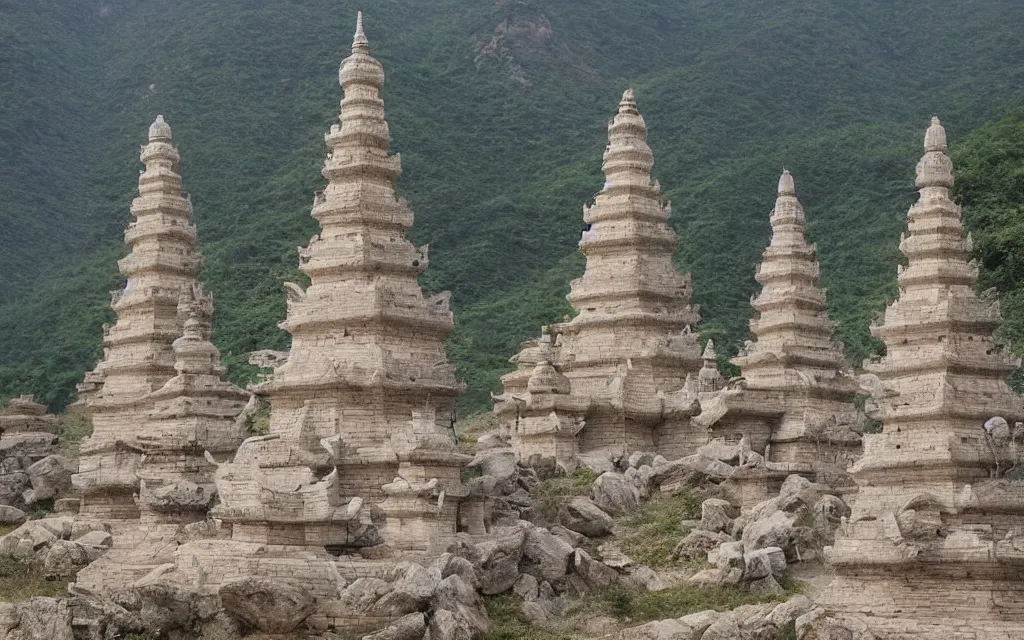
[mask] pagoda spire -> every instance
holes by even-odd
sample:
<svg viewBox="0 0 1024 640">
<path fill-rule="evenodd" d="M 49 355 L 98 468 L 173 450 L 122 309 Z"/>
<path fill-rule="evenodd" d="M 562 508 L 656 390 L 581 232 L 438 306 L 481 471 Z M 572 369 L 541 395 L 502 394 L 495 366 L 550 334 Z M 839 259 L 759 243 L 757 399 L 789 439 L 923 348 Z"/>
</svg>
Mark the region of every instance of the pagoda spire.
<svg viewBox="0 0 1024 640">
<path fill-rule="evenodd" d="M 396 196 L 395 183 L 401 172 L 400 156 L 389 154 L 389 130 L 380 93 L 386 79 L 382 65 L 369 53 L 369 45 L 359 16 L 351 54 L 340 64 L 339 81 L 344 93 L 337 122 L 325 136 L 328 153 L 321 172 L 328 185 L 315 195 L 311 214 L 320 224 L 321 232 L 299 251 L 299 268 L 310 277 L 307 289 L 288 284 L 287 318 L 279 325 L 293 336 L 289 358 L 261 388 L 271 401 L 270 431 L 291 437 L 299 424 L 310 433 L 340 437 L 347 447 L 373 453 L 379 463 L 372 474 L 364 468 L 345 471 L 345 464 L 359 465 L 351 458 L 336 460 L 343 481 L 337 489 L 369 499 L 382 499 L 382 477 L 389 481 L 397 475 L 398 463 L 390 438 L 414 423 L 432 437 L 450 440 L 455 397 L 463 391 L 446 359 L 444 341 L 454 326 L 446 293 L 425 299 L 417 280 L 429 264 L 427 247 L 414 247 L 405 236 L 415 221 L 408 203 Z M 295 446 L 311 446 L 314 456 L 321 456 L 317 439 L 311 445 L 303 440 Z M 318 406 L 316 413 L 303 408 L 314 399 Z"/>
<path fill-rule="evenodd" d="M 113 517 L 138 517 L 132 497 L 137 481 L 133 470 L 138 461 L 116 445 L 137 436 L 142 423 L 138 418 L 152 408 L 152 394 L 177 375 L 172 344 L 182 333 L 186 318 L 178 309 L 186 299 L 206 308 L 213 303 L 203 295 L 195 280 L 202 262 L 196 250 L 196 229 L 191 222 L 192 202 L 184 192 L 178 168 L 180 156 L 168 124 L 160 114 L 148 129 L 148 141 L 139 154 L 145 168 L 138 180 L 138 195 L 131 204 L 132 221 L 123 234 L 130 253 L 117 264 L 126 282 L 123 290 L 112 292 L 112 308 L 117 316 L 116 324 L 104 328 L 104 357 L 79 388 L 83 392 L 77 404 L 93 416 L 94 432 L 81 448 L 80 472 L 73 480 L 83 494 L 83 513 Z"/>
<path fill-rule="evenodd" d="M 924 138 L 924 153 L 915 170 L 920 199 L 908 210 L 907 229 L 899 244 L 908 264 L 898 272 L 899 297 L 885 309 L 884 320 L 871 327 L 872 335 L 884 341 L 887 355 L 864 362 L 865 369 L 877 376 L 885 393 L 877 400 L 883 415 L 882 433 L 864 435 L 864 456 L 849 469 L 860 487 L 848 523 L 841 527 L 829 557 L 837 575 L 818 600 L 833 616 L 858 618 L 857 627 L 868 628 L 880 638 L 907 637 L 893 630 L 910 630 L 921 637 L 950 637 L 969 627 L 978 638 L 1015 637 L 1022 621 L 1019 608 L 1008 614 L 1006 595 L 1024 593 L 1020 570 L 1019 533 L 1024 525 L 1024 489 L 1001 474 L 1014 463 L 1012 437 L 989 435 L 983 425 L 996 416 L 1011 424 L 1022 418 L 1021 398 L 1009 388 L 1005 378 L 1020 364 L 1007 347 L 996 344 L 994 333 L 1001 323 L 998 301 L 974 293 L 978 270 L 971 264 L 959 207 L 948 196 L 953 183 L 953 165 L 946 153 L 946 133 L 938 119 L 933 118 Z M 935 593 L 942 593 L 942 607 L 935 607 Z"/>
<path fill-rule="evenodd" d="M 832 377 L 846 368 L 841 346 L 831 340 L 835 324 L 828 320 L 825 291 L 818 286 L 819 269 L 815 246 L 807 244 L 805 238 L 806 216 L 796 194 L 795 180 L 789 171 L 784 169 L 778 181 L 777 198 L 770 216 L 772 238 L 755 277 L 763 288 L 751 301 L 757 315 L 749 324 L 756 341 L 748 343 L 744 354 L 732 361 L 742 368 L 744 377 L 752 384 L 786 384 L 786 370 L 796 370 L 822 378 Z"/>
</svg>

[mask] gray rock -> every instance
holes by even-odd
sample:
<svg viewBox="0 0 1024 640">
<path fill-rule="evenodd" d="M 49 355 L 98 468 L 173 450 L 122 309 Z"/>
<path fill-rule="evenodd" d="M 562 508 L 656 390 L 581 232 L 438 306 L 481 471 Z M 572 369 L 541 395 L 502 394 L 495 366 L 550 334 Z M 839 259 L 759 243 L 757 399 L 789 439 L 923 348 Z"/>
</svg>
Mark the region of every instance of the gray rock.
<svg viewBox="0 0 1024 640">
<path fill-rule="evenodd" d="M 721 461 L 707 458 L 698 454 L 695 454 L 684 458 L 678 461 L 685 469 L 702 473 L 716 480 L 724 480 L 731 477 L 737 468 Z"/>
<path fill-rule="evenodd" d="M 768 517 L 754 521 L 745 527 L 741 538 L 747 551 L 771 547 L 776 547 L 786 550 L 790 544 L 793 527 L 793 517 L 782 511 L 776 511 Z"/>
<path fill-rule="evenodd" d="M 315 600 L 305 587 L 291 580 L 274 580 L 262 578 L 249 577 L 225 583 L 220 587 L 219 592 L 222 605 L 226 613 L 251 628 L 267 633 L 287 634 L 298 628 L 315 610 Z"/>
<path fill-rule="evenodd" d="M 427 569 L 417 565 L 410 565 L 402 568 L 404 575 L 394 582 L 390 591 L 382 596 L 373 606 L 370 610 L 370 614 L 391 618 L 400 617 L 415 612 L 425 610 L 429 601 L 441 581 L 441 570 L 435 567 Z"/>
<path fill-rule="evenodd" d="M 631 454 L 628 460 L 629 467 L 638 469 L 644 465 L 653 466 L 655 454 L 647 452 L 638 452 Z"/>
<path fill-rule="evenodd" d="M 708 561 L 722 571 L 736 568 L 743 570 L 745 566 L 744 557 L 744 546 L 742 542 L 736 541 L 724 542 L 720 547 L 708 553 Z"/>
<path fill-rule="evenodd" d="M 56 513 L 64 513 L 77 514 L 80 509 L 81 500 L 77 498 L 60 498 L 55 500 L 53 510 Z"/>
<path fill-rule="evenodd" d="M 609 587 L 618 580 L 619 574 L 613 569 L 595 560 L 583 550 L 576 549 L 573 556 L 573 574 L 582 581 L 583 591 L 596 591 Z"/>
<path fill-rule="evenodd" d="M 805 595 L 798 595 L 776 606 L 767 617 L 767 620 L 778 628 L 781 628 L 808 612 L 814 607 L 813 603 Z"/>
<path fill-rule="evenodd" d="M 421 640 L 427 628 L 425 617 L 423 613 L 415 612 L 404 616 L 393 622 L 386 628 L 371 635 L 364 636 L 363 640 Z"/>
<path fill-rule="evenodd" d="M 431 602 L 434 612 L 434 617 L 444 611 L 454 614 L 454 620 L 463 631 L 469 634 L 464 637 L 475 638 L 479 637 L 488 632 L 489 626 L 485 604 L 479 593 L 457 575 L 453 575 L 442 580 L 437 589 Z M 447 638 L 450 636 L 440 636 L 435 634 L 433 620 L 431 624 L 431 636 L 437 638 Z"/>
<path fill-rule="evenodd" d="M 61 492 L 71 487 L 71 476 L 77 472 L 77 464 L 59 455 L 50 455 L 29 466 L 27 471 L 32 487 L 31 492 L 26 492 L 24 496 L 26 504 L 33 504 L 39 501 L 52 499 Z"/>
<path fill-rule="evenodd" d="M 615 471 L 615 466 L 608 455 L 595 452 L 596 453 L 582 454 L 578 455 L 578 460 L 581 466 L 599 475 L 604 473 Z"/>
<path fill-rule="evenodd" d="M 713 441 L 698 448 L 697 454 L 703 457 L 711 460 L 715 460 L 727 463 L 735 463 L 739 461 L 740 449 L 739 445 L 728 445 L 721 441 Z"/>
<path fill-rule="evenodd" d="M 0 504 L 14 506 L 18 507 L 25 506 L 23 496 L 25 492 L 30 490 L 31 484 L 28 474 L 20 470 L 4 473 L 0 473 Z"/>
<path fill-rule="evenodd" d="M 79 570 L 87 565 L 91 560 L 87 549 L 77 542 L 65 540 L 55 540 L 49 547 L 43 557 L 43 569 L 47 576 L 66 577 L 74 577 Z"/>
<path fill-rule="evenodd" d="M 572 531 L 561 525 L 555 525 L 550 527 L 549 526 L 549 531 L 554 535 L 560 538 L 569 544 L 574 548 L 581 546 L 586 540 L 586 536 L 576 532 Z"/>
<path fill-rule="evenodd" d="M 84 546 L 93 546 L 97 547 L 110 548 L 114 542 L 111 534 L 105 531 L 92 531 L 78 537 L 74 541 Z"/>
<path fill-rule="evenodd" d="M 34 597 L 27 601 L 17 605 L 17 635 L 12 636 L 18 640 L 73 640 L 72 623 L 72 613 L 70 609 L 68 600 L 42 597 Z M 5 637 L 12 638 L 9 633 Z"/>
<path fill-rule="evenodd" d="M 787 565 L 784 552 L 779 547 L 769 547 L 746 552 L 744 556 L 745 568 L 744 580 L 755 580 L 771 576 L 778 578 L 785 574 Z"/>
<path fill-rule="evenodd" d="M 487 595 L 497 595 L 509 590 L 519 578 L 519 565 L 522 557 L 526 534 L 522 527 L 506 527 L 496 529 L 493 538 L 480 543 L 476 547 L 480 560 L 475 564 L 481 592 Z"/>
<path fill-rule="evenodd" d="M 542 626 L 550 622 L 554 617 L 552 612 L 545 604 L 538 601 L 526 601 L 521 604 L 521 610 L 524 616 L 531 625 L 536 626 Z"/>
<path fill-rule="evenodd" d="M 4 505 L 0 505 L 0 524 L 7 525 L 19 525 L 23 523 L 27 520 L 27 514 L 21 510 L 11 506 Z"/>
<path fill-rule="evenodd" d="M 770 575 L 750 582 L 748 586 L 750 593 L 757 595 L 783 595 L 785 591 L 774 576 Z"/>
<path fill-rule="evenodd" d="M 726 542 L 732 541 L 731 537 L 723 533 L 695 529 L 688 534 L 678 543 L 673 552 L 673 558 L 689 561 L 706 559 L 709 552 Z"/>
<path fill-rule="evenodd" d="M 666 584 L 654 570 L 645 565 L 634 565 L 629 568 L 623 579 L 625 583 L 639 590 L 652 592 L 664 590 L 666 588 Z"/>
<path fill-rule="evenodd" d="M 492 449 L 503 449 L 510 446 L 495 433 L 485 433 L 478 438 L 474 448 L 477 452 Z"/>
<path fill-rule="evenodd" d="M 740 629 L 737 618 L 734 612 L 726 612 L 716 619 L 707 629 L 701 637 L 701 640 L 737 640 L 742 638 Z"/>
<path fill-rule="evenodd" d="M 703 502 L 701 506 L 701 519 L 698 528 L 707 531 L 715 532 L 720 531 L 724 532 L 731 530 L 733 519 L 738 515 L 737 511 L 728 501 L 715 498 L 711 498 Z"/>
<path fill-rule="evenodd" d="M 513 587 L 513 592 L 516 596 L 525 601 L 532 601 L 537 600 L 539 596 L 538 592 L 539 582 L 534 576 L 527 574 L 523 574 L 517 581 Z"/>
<path fill-rule="evenodd" d="M 470 626 L 460 615 L 448 610 L 442 609 L 435 612 L 431 618 L 427 635 L 423 640 L 473 640 L 475 636 Z"/>
<path fill-rule="evenodd" d="M 345 606 L 355 612 L 364 614 L 368 612 L 379 599 L 392 590 L 392 585 L 378 578 L 369 577 L 367 578 L 358 578 L 346 587 L 342 593 L 340 599 Z"/>
<path fill-rule="evenodd" d="M 182 631 L 191 634 L 201 627 L 203 620 L 212 620 L 219 612 L 220 606 L 216 595 L 165 582 L 154 582 L 135 587 L 132 591 L 135 597 L 134 607 L 138 612 L 139 619 L 146 629 L 157 630 L 165 634 L 172 631 Z"/>
<path fill-rule="evenodd" d="M 618 640 L 700 640 L 703 635 L 721 614 L 710 610 L 685 616 L 681 618 L 656 621 L 621 631 L 618 636 Z"/>
<path fill-rule="evenodd" d="M 570 530 L 591 538 L 603 537 L 612 534 L 613 522 L 612 518 L 591 500 L 579 495 L 568 504 L 561 507 L 558 515 L 560 524 Z"/>
<path fill-rule="evenodd" d="M 547 581 L 555 581 L 565 576 L 569 570 L 569 560 L 574 548 L 568 543 L 543 528 L 537 527 L 530 529 L 526 536 L 523 551 L 523 560 L 520 565 L 521 572 L 530 574 Z"/>
<path fill-rule="evenodd" d="M 479 589 L 480 586 L 476 571 L 472 563 L 465 558 L 449 553 L 443 553 L 431 564 L 439 569 L 442 580 L 452 575 L 458 575 L 475 589 Z"/>
<path fill-rule="evenodd" d="M 612 472 L 606 472 L 597 478 L 592 489 L 592 497 L 595 504 L 607 513 L 614 515 L 619 515 L 631 513 L 639 507 L 640 501 L 639 491 L 625 475 Z"/>
</svg>

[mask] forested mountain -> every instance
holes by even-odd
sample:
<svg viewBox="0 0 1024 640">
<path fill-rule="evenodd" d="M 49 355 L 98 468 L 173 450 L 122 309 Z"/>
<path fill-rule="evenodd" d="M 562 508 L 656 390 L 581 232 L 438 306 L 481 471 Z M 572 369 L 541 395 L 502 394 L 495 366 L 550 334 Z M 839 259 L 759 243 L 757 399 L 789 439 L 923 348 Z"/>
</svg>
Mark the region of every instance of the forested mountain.
<svg viewBox="0 0 1024 640">
<path fill-rule="evenodd" d="M 347 53 L 357 8 L 364 9 L 371 47 L 388 74 L 384 95 L 395 151 L 402 154 L 404 173 L 398 186 L 417 214 L 412 241 L 431 244 L 431 265 L 421 282 L 430 291 L 452 289 L 457 326 L 449 350 L 469 388 L 464 409 L 481 409 L 520 341 L 569 311 L 564 296 L 583 264 L 575 249 L 582 226 L 581 206 L 600 189 L 605 127 L 624 88 L 632 86 L 650 129 L 656 174 L 673 206 L 672 224 L 680 235 L 678 266 L 693 273 L 696 302 L 703 307 L 703 331 L 733 350 L 745 337 L 755 267 L 767 240 L 776 179 L 783 165 L 793 172 L 819 253 L 832 314 L 853 363 L 871 351 L 867 322 L 893 292 L 898 238 L 914 194 L 913 171 L 929 116 L 938 113 L 947 127 L 964 179 L 963 196 L 988 285 L 1004 290 L 1011 310 L 1024 308 L 1021 226 L 1021 114 L 1007 109 L 1024 100 L 1024 5 L 1017 0 L 913 2 L 909 0 L 727 0 L 380 0 L 359 4 L 350 0 L 206 0 L 0 0 L 0 375 L 0 396 L 30 391 L 57 408 L 68 401 L 75 383 L 100 355 L 101 324 L 110 320 L 108 291 L 120 285 L 116 266 L 147 125 L 160 112 L 174 128 L 205 260 L 203 279 L 216 298 L 215 338 L 237 377 L 246 375 L 245 352 L 260 348 L 285 348 L 283 280 L 298 279 L 296 250 L 318 230 L 309 210 L 324 152 L 322 136 L 338 111 L 337 65 Z"/>
</svg>

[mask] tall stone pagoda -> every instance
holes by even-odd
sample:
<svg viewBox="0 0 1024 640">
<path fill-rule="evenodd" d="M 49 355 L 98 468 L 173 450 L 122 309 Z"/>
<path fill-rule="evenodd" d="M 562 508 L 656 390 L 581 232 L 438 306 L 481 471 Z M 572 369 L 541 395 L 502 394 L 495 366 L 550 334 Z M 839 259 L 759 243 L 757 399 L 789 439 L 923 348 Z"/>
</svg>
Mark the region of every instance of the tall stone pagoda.
<svg viewBox="0 0 1024 640">
<path fill-rule="evenodd" d="M 131 212 L 135 219 L 125 230 L 125 241 L 131 252 L 117 264 L 127 281 L 123 290 L 112 292 L 112 308 L 118 317 L 115 326 L 104 326 L 104 357 L 80 387 L 79 408 L 92 415 L 94 432 L 81 446 L 80 472 L 75 478 L 75 486 L 83 493 L 82 514 L 108 518 L 133 518 L 139 516 L 133 498 L 139 484 L 135 473 L 141 455 L 126 444 L 137 433 L 153 403 L 147 397 L 176 375 L 172 342 L 180 336 L 190 307 L 209 308 L 208 301 L 193 300 L 201 260 L 196 250 L 196 230 L 190 219 L 192 208 L 178 172 L 179 154 L 171 136 L 171 128 L 159 115 L 149 129 L 149 140 L 139 156 L 146 167 L 139 177 L 139 196 L 132 201 Z"/>
<path fill-rule="evenodd" d="M 604 450 L 618 452 L 656 449 L 668 456 L 681 455 L 678 439 L 686 424 L 667 419 L 665 394 L 682 388 L 688 373 L 696 373 L 701 367 L 701 354 L 696 334 L 691 331 L 699 320 L 698 308 L 690 304 L 690 276 L 679 274 L 671 263 L 677 238 L 667 223 L 671 206 L 661 201 L 659 184 L 651 178 L 653 155 L 647 141 L 647 127 L 637 108 L 632 90 L 627 90 L 609 127 L 609 143 L 605 151 L 603 168 L 607 181 L 592 206 L 584 207 L 584 220 L 588 226 L 579 243 L 587 262 L 584 276 L 572 282 L 568 299 L 578 314 L 571 320 L 546 328 L 554 340 L 552 365 L 570 380 L 572 395 L 589 401 L 584 426 L 578 436 L 578 451 Z M 508 387 L 496 399 L 495 411 L 504 425 L 516 420 L 515 392 Z"/>
<path fill-rule="evenodd" d="M 749 322 L 753 338 L 732 362 L 742 369 L 742 378 L 713 393 L 701 388 L 702 413 L 692 420 L 707 440 L 734 446 L 742 441 L 759 455 L 749 458 L 760 463 L 740 470 L 729 480 L 743 506 L 755 504 L 775 492 L 788 475 L 797 473 L 833 484 L 852 485 L 844 471 L 859 453 L 861 419 L 853 403 L 859 387 L 847 370 L 840 344 L 833 341 L 834 323 L 828 319 L 825 291 L 818 286 L 819 268 L 815 247 L 805 241 L 805 214 L 797 196 L 792 175 L 785 170 L 779 180 L 776 203 L 770 215 L 772 238 L 755 277 L 763 289 L 750 301 L 757 315 Z"/>
<path fill-rule="evenodd" d="M 1012 424 L 1021 417 L 1021 400 L 1004 381 L 1020 362 L 992 338 L 1001 321 L 997 300 L 973 292 L 979 270 L 969 261 L 970 239 L 964 236 L 960 209 L 948 196 L 954 179 L 943 127 L 935 117 L 925 136 L 925 154 L 917 166 L 918 202 L 909 209 L 907 231 L 899 242 L 908 264 L 898 270 L 899 298 L 887 307 L 883 322 L 872 327 L 872 334 L 885 342 L 886 356 L 865 362 L 865 367 L 879 378 L 886 392 L 879 401 L 884 417 L 883 433 L 864 436 L 864 455 L 851 470 L 860 488 L 849 521 L 842 526 L 829 556 L 838 574 L 818 601 L 847 626 L 868 630 L 878 638 L 960 638 L 968 640 L 1021 638 L 1024 614 L 1024 486 L 1003 476 L 1015 462 L 1011 430 L 999 417 Z"/>
<path fill-rule="evenodd" d="M 300 253 L 300 269 L 311 277 L 307 289 L 289 283 L 287 319 L 280 326 L 293 336 L 288 359 L 256 390 L 271 401 L 269 436 L 246 441 L 233 463 L 220 466 L 218 485 L 222 502 L 216 512 L 232 526 L 233 540 L 269 544 L 354 547 L 380 542 L 364 534 L 368 513 L 381 515 L 373 521 L 391 547 L 419 553 L 444 547 L 454 538 L 461 485 L 461 468 L 471 459 L 456 452 L 453 427 L 454 403 L 462 388 L 446 358 L 444 341 L 454 326 L 447 293 L 425 299 L 416 280 L 428 265 L 427 247 L 416 248 L 405 238 L 414 221 L 409 205 L 394 193 L 400 171 L 400 156 L 388 154 L 389 131 L 379 93 L 385 80 L 381 64 L 371 56 L 360 16 L 350 56 L 341 63 L 340 82 L 344 90 L 339 121 L 324 138 L 329 149 L 322 173 L 329 183 L 314 199 L 312 214 L 321 224 L 321 231 Z"/>
</svg>

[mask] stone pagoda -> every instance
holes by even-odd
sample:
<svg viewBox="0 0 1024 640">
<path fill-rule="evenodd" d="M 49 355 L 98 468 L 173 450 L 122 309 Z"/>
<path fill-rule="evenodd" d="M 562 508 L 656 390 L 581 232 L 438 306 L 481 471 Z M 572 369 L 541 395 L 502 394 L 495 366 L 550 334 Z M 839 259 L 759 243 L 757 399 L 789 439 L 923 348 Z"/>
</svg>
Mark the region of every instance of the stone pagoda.
<svg viewBox="0 0 1024 640">
<path fill-rule="evenodd" d="M 82 493 L 82 514 L 105 518 L 134 518 L 139 515 L 133 496 L 139 485 L 135 472 L 141 455 L 128 444 L 138 432 L 147 413 L 154 407 L 149 396 L 177 374 L 172 342 L 181 335 L 188 308 L 207 308 L 209 304 L 192 299 L 198 291 L 195 286 L 201 260 L 196 250 L 196 229 L 190 221 L 192 210 L 190 199 L 182 190 L 182 180 L 178 172 L 179 153 L 172 140 L 170 127 L 160 115 L 149 129 L 149 142 L 141 150 L 141 160 L 146 166 L 139 179 L 139 196 L 132 201 L 131 212 L 135 219 L 125 231 L 125 241 L 131 252 L 117 264 L 127 283 L 122 291 L 112 292 L 112 308 L 118 317 L 115 326 L 104 326 L 104 357 L 80 387 L 79 408 L 92 416 L 94 432 L 81 446 L 80 472 L 75 478 L 75 485 Z"/>
<path fill-rule="evenodd" d="M 22 395 L 10 400 L 7 407 L 0 410 L 0 506 L 10 506 L 20 508 L 55 497 L 53 482 L 40 484 L 40 480 L 60 479 L 65 484 L 70 476 L 71 463 L 58 455 L 59 449 L 58 435 L 55 430 L 56 417 L 48 413 L 45 406 L 35 402 L 32 395 Z M 58 490 L 67 486 L 58 486 Z"/>
<path fill-rule="evenodd" d="M 729 483 L 738 486 L 738 500 L 745 505 L 754 504 L 774 493 L 789 474 L 796 473 L 832 484 L 853 484 L 843 472 L 859 453 L 861 420 L 853 401 L 860 388 L 847 370 L 841 345 L 832 339 L 835 324 L 828 319 L 825 291 L 818 286 L 819 269 L 815 246 L 805 243 L 805 213 L 796 195 L 793 176 L 785 170 L 779 180 L 777 199 L 770 216 L 772 238 L 755 277 L 763 289 L 750 301 L 757 315 L 749 322 L 753 338 L 732 362 L 741 368 L 743 377 L 714 394 L 701 387 L 702 413 L 693 419 L 706 440 L 737 446 L 743 440 L 764 464 L 739 471 Z"/>
<path fill-rule="evenodd" d="M 1014 434 L 1008 427 L 1021 417 L 1021 399 L 1008 388 L 1005 378 L 1020 364 L 1007 347 L 996 344 L 992 334 L 1002 324 L 997 300 L 974 292 L 978 269 L 969 261 L 970 239 L 964 236 L 960 209 L 948 196 L 954 179 L 943 127 L 934 117 L 925 137 L 925 154 L 916 167 L 919 200 L 908 212 L 908 229 L 899 242 L 908 264 L 899 268 L 899 298 L 887 307 L 882 323 L 872 326 L 872 334 L 885 342 L 886 356 L 866 362 L 864 367 L 878 377 L 886 391 L 879 400 L 884 418 L 883 433 L 864 436 L 864 456 L 850 469 L 860 488 L 849 521 L 842 526 L 829 556 L 838 574 L 819 600 L 844 626 L 866 630 L 881 640 L 902 638 L 984 640 L 1020 638 L 1024 622 L 1024 486 L 1003 476 L 1014 461 Z"/>
<path fill-rule="evenodd" d="M 344 90 L 339 120 L 325 137 L 328 152 L 322 173 L 329 183 L 314 199 L 312 214 L 321 224 L 321 233 L 299 252 L 300 269 L 311 277 L 307 289 L 288 283 L 288 311 L 281 327 L 293 336 L 287 360 L 257 389 L 271 404 L 269 435 L 245 441 L 234 461 L 218 469 L 219 517 L 231 526 L 233 541 L 343 550 L 380 543 L 368 527 L 373 524 L 390 547 L 413 553 L 429 553 L 446 547 L 455 536 L 459 499 L 464 494 L 460 470 L 471 458 L 456 452 L 453 426 L 455 398 L 463 391 L 446 359 L 444 340 L 454 326 L 447 293 L 425 299 L 416 279 L 428 267 L 427 247 L 415 248 L 406 238 L 414 217 L 407 203 L 395 195 L 395 183 L 400 173 L 400 156 L 388 154 L 389 131 L 379 93 L 385 80 L 381 64 L 371 56 L 360 16 L 350 56 L 341 63 L 340 82 Z"/>
<path fill-rule="evenodd" d="M 698 309 L 690 303 L 690 276 L 679 274 L 671 264 L 677 238 L 667 223 L 671 206 L 660 199 L 660 185 L 650 177 L 654 157 L 647 143 L 647 127 L 636 106 L 632 90 L 627 90 L 609 127 L 609 143 L 605 151 L 603 168 L 607 181 L 592 206 L 584 207 L 584 219 L 588 227 L 581 237 L 580 250 L 586 257 L 585 275 L 572 282 L 568 299 L 578 314 L 569 321 L 544 329 L 552 338 L 551 365 L 570 380 L 572 394 L 587 408 L 584 425 L 576 438 L 579 452 L 599 450 L 616 453 L 638 450 L 657 450 L 670 457 L 681 455 L 680 441 L 687 419 L 668 419 L 665 394 L 681 389 L 688 373 L 696 373 L 701 367 L 700 348 L 692 329 L 699 320 Z M 495 409 L 506 433 L 517 418 L 515 390 L 507 386 L 496 399 Z"/>
</svg>

